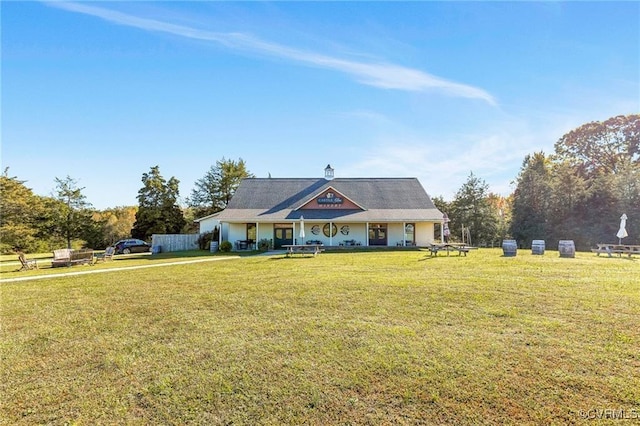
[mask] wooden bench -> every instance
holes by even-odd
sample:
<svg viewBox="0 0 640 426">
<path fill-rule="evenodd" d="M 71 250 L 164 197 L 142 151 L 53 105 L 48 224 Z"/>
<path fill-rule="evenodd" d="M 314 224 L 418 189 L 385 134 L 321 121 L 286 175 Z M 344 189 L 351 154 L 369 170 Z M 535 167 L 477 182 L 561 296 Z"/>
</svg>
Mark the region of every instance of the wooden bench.
<svg viewBox="0 0 640 426">
<path fill-rule="evenodd" d="M 53 251 L 53 254 L 52 267 L 67 266 L 70 258 L 71 249 L 59 249 Z"/>
<path fill-rule="evenodd" d="M 94 259 L 93 250 L 89 249 L 76 250 L 66 249 L 60 249 L 58 250 L 53 250 L 54 258 L 52 261 L 52 267 L 71 266 L 81 264 L 92 264 Z"/>
</svg>

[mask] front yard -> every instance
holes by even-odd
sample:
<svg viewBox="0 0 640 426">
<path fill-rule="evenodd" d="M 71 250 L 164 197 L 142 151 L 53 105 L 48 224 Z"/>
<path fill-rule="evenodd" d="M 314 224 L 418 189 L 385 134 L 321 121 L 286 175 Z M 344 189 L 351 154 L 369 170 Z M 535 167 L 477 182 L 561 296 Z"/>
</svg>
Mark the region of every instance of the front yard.
<svg viewBox="0 0 640 426">
<path fill-rule="evenodd" d="M 3 359 L 0 418 L 2 424 L 418 424 L 577 424 L 608 416 L 640 417 L 640 265 L 637 259 L 595 257 L 592 253 L 578 253 L 575 259 L 559 258 L 556 251 L 538 257 L 520 251 L 515 258 L 502 258 L 500 249 L 480 249 L 466 256 L 430 257 L 428 251 L 330 252 L 314 257 L 255 256 L 231 261 L 204 262 L 0 284 L 2 333 L 0 353 Z M 130 261 L 149 264 L 150 257 Z"/>
</svg>

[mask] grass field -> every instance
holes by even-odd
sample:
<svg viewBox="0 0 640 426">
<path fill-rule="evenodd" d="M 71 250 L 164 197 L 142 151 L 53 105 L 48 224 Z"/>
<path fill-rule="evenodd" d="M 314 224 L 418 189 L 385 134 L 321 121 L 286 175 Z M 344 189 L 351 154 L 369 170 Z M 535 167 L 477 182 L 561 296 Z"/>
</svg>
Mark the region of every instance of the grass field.
<svg viewBox="0 0 640 426">
<path fill-rule="evenodd" d="M 575 259 L 560 258 L 553 250 L 540 257 L 519 250 L 517 258 L 502 258 L 500 249 L 479 249 L 462 258 L 456 255 L 430 258 L 425 251 L 389 251 L 353 253 L 325 253 L 315 258 L 254 257 L 29 281 L 1 283 L 1 424 L 214 424 L 591 424 L 605 423 L 613 417 L 640 418 L 640 259 L 596 257 L 591 253 L 578 253 Z M 8 271 L 1 278 L 16 276 Z"/>
</svg>

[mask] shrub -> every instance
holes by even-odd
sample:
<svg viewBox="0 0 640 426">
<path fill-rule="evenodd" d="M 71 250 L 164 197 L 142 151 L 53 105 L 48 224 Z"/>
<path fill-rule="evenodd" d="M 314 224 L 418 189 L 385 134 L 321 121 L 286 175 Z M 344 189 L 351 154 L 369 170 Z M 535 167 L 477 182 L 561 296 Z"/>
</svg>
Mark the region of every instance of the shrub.
<svg viewBox="0 0 640 426">
<path fill-rule="evenodd" d="M 220 249 L 221 252 L 230 252 L 232 248 L 232 246 L 231 242 L 227 241 L 223 241 L 220 245 L 219 249 Z"/>
<path fill-rule="evenodd" d="M 208 250 L 210 247 L 211 240 L 212 242 L 214 238 L 214 232 L 212 231 L 210 232 L 206 232 L 201 234 L 198 238 L 198 245 L 201 251 L 202 250 Z"/>
<path fill-rule="evenodd" d="M 261 239 L 258 243 L 258 250 L 263 251 L 268 251 L 270 247 L 270 241 L 267 239 Z"/>
</svg>

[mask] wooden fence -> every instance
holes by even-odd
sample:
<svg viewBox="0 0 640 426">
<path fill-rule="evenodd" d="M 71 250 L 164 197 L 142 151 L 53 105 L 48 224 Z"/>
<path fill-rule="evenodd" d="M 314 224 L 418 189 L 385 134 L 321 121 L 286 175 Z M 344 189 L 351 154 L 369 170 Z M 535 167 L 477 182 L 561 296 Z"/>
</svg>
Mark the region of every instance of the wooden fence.
<svg viewBox="0 0 640 426">
<path fill-rule="evenodd" d="M 198 241 L 200 234 L 152 234 L 152 250 L 154 253 L 163 252 L 171 252 L 191 250 L 199 250 Z"/>
</svg>

